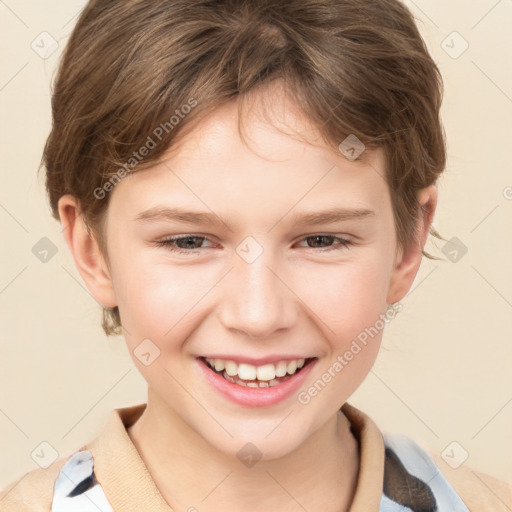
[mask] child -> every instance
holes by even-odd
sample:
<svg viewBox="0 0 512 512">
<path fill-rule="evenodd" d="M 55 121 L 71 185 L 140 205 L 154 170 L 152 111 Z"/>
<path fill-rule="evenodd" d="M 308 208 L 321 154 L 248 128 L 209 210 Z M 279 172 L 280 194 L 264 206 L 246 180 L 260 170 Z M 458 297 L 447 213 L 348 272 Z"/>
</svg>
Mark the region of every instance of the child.
<svg viewBox="0 0 512 512">
<path fill-rule="evenodd" d="M 340 512 L 510 510 L 511 486 L 485 475 L 488 493 L 476 492 L 474 483 L 480 474 L 465 468 L 451 470 L 439 457 L 406 436 L 383 434 L 367 415 L 346 402 L 371 369 L 379 350 L 383 329 L 410 288 L 420 265 L 437 203 L 436 180 L 444 169 L 446 154 L 440 118 L 442 81 L 407 8 L 397 0 L 200 0 L 124 1 L 91 0 L 81 15 L 69 41 L 58 72 L 53 99 L 53 127 L 43 154 L 52 214 L 65 225 L 64 236 L 87 288 L 104 307 L 103 326 L 107 334 L 123 333 L 134 362 L 148 383 L 148 403 L 115 409 L 96 439 L 46 468 L 32 471 L 6 488 L 0 496 L 1 511 L 267 511 Z"/>
</svg>

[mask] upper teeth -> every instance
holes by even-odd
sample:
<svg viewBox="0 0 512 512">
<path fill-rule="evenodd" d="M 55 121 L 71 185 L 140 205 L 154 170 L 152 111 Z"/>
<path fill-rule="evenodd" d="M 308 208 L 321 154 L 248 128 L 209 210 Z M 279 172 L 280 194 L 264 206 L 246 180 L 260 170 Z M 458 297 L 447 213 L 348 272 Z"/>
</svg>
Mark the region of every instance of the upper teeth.
<svg viewBox="0 0 512 512">
<path fill-rule="evenodd" d="M 287 361 L 280 361 L 275 364 L 270 363 L 260 366 L 256 366 L 244 363 L 239 364 L 231 360 L 211 359 L 206 357 L 206 361 L 218 372 L 225 370 L 228 375 L 233 377 L 237 374 L 240 379 L 247 380 L 252 380 L 256 379 L 266 381 L 270 381 L 278 377 L 282 377 L 288 374 L 293 375 L 299 369 L 303 367 L 306 359 L 302 359 Z"/>
</svg>

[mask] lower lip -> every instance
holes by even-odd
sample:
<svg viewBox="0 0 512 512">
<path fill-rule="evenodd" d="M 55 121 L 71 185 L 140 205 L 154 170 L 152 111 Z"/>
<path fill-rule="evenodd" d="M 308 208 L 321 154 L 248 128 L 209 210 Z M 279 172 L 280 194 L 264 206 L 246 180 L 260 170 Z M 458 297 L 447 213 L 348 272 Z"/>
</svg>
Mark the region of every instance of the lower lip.
<svg viewBox="0 0 512 512">
<path fill-rule="evenodd" d="M 200 359 L 197 359 L 201 372 L 212 387 L 213 387 L 224 396 L 238 404 L 250 407 L 262 407 L 274 405 L 286 399 L 295 393 L 302 385 L 316 363 L 316 359 L 304 366 L 302 370 L 295 374 L 285 381 L 275 386 L 263 388 L 257 388 L 247 387 L 232 383 L 214 371 L 204 362 Z"/>
</svg>

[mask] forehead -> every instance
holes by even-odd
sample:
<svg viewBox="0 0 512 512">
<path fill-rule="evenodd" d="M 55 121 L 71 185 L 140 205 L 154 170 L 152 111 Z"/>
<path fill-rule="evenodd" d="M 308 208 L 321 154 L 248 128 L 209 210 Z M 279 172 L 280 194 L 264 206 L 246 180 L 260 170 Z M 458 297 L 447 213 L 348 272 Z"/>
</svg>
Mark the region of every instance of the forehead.
<svg viewBox="0 0 512 512">
<path fill-rule="evenodd" d="M 364 157 L 352 162 L 324 142 L 320 133 L 286 94 L 275 90 L 257 95 L 243 103 L 241 128 L 244 136 L 240 136 L 238 102 L 233 100 L 219 108 L 199 122 L 166 153 L 164 160 L 150 168 L 133 174 L 122 180 L 113 192 L 112 203 L 118 205 L 122 198 L 124 205 L 148 208 L 166 202 L 184 201 L 191 206 L 214 209 L 222 208 L 250 214 L 264 207 L 268 210 L 290 208 L 294 205 L 309 206 L 318 203 L 363 208 L 371 204 L 374 209 L 385 208 L 389 203 L 382 150 L 366 151 Z"/>
<path fill-rule="evenodd" d="M 199 155 L 204 158 L 216 158 L 230 154 L 235 158 L 237 150 L 246 151 L 250 149 L 263 159 L 278 161 L 293 159 L 300 159 L 303 153 L 307 153 L 308 157 L 327 160 L 333 162 L 342 156 L 338 150 L 328 146 L 314 123 L 306 116 L 297 103 L 283 86 L 281 80 L 233 100 L 221 106 L 208 116 L 201 118 L 192 131 L 165 153 L 167 157 L 176 159 L 193 158 Z M 361 161 L 367 161 L 369 152 L 364 151 L 353 165 L 358 166 Z M 239 128 L 243 132 L 240 138 Z"/>
</svg>

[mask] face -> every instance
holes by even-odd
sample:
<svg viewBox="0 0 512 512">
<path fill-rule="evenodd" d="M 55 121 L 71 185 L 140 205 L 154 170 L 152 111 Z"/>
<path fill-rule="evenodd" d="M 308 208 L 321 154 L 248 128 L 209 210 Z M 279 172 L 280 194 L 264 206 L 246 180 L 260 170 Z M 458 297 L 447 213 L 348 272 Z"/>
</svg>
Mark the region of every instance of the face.
<svg viewBox="0 0 512 512">
<path fill-rule="evenodd" d="M 263 119 L 256 100 L 243 119 L 249 146 L 238 135 L 236 103 L 223 106 L 189 133 L 164 162 L 124 178 L 112 193 L 105 225 L 112 283 L 131 355 L 165 416 L 186 425 L 213 447 L 233 456 L 246 442 L 252 442 L 269 459 L 289 454 L 334 417 L 340 407 L 364 380 L 378 353 L 396 258 L 396 239 L 389 191 L 384 180 L 384 160 L 382 151 L 366 152 L 361 160 L 351 161 L 329 149 L 286 96 L 275 95 L 272 124 Z M 140 352 L 150 353 L 139 360 Z"/>
</svg>

